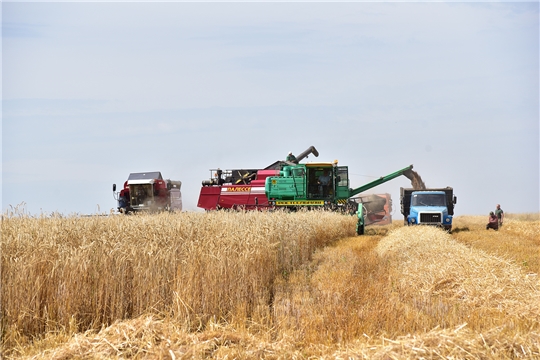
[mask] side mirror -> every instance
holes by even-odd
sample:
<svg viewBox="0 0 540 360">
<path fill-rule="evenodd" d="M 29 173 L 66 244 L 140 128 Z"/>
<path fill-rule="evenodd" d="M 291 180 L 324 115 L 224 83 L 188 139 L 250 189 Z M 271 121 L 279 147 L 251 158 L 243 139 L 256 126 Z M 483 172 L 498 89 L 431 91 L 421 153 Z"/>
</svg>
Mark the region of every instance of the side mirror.
<svg viewBox="0 0 540 360">
<path fill-rule="evenodd" d="M 116 190 L 116 184 L 113 184 L 113 192 L 117 191 Z"/>
<path fill-rule="evenodd" d="M 457 196 L 454 196 L 453 203 L 456 204 L 457 204 Z"/>
</svg>

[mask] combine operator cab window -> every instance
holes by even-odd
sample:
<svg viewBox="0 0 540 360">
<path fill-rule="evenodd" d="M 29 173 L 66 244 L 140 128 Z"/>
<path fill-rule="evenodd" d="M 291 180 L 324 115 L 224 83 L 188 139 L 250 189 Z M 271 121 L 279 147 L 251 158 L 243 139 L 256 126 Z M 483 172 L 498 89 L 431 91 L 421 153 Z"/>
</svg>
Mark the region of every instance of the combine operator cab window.
<svg viewBox="0 0 540 360">
<path fill-rule="evenodd" d="M 307 170 L 307 174 L 306 178 L 307 180 L 308 198 L 312 199 L 316 199 L 319 198 L 318 183 L 319 170 L 316 168 L 309 168 L 305 170 Z"/>
<path fill-rule="evenodd" d="M 337 186 L 341 186 L 346 187 L 348 188 L 349 184 L 348 177 L 348 168 L 346 167 L 342 168 L 338 167 L 336 175 L 337 175 L 336 181 L 337 180 L 338 181 Z"/>
<path fill-rule="evenodd" d="M 313 199 L 329 199 L 335 197 L 335 182 L 336 178 L 334 176 L 335 172 L 333 167 L 311 167 L 306 169 L 307 173 L 306 179 L 307 179 L 308 198 Z M 346 171 L 342 181 L 348 183 Z"/>
<path fill-rule="evenodd" d="M 131 206 L 139 206 L 143 205 L 149 201 L 153 200 L 153 193 L 151 184 L 138 184 L 136 185 L 130 185 L 131 190 L 130 188 Z"/>
</svg>

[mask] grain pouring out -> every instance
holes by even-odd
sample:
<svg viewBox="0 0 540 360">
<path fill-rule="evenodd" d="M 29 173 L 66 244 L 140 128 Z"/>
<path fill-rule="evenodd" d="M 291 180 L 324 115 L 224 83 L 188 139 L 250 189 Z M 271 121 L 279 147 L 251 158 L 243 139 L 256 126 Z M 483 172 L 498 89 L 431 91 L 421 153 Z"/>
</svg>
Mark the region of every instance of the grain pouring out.
<svg viewBox="0 0 540 360">
<path fill-rule="evenodd" d="M 406 177 L 410 179 L 413 189 L 418 190 L 422 190 L 426 189 L 426 186 L 421 177 L 416 171 L 412 170 L 409 172 L 407 172 Z"/>
</svg>

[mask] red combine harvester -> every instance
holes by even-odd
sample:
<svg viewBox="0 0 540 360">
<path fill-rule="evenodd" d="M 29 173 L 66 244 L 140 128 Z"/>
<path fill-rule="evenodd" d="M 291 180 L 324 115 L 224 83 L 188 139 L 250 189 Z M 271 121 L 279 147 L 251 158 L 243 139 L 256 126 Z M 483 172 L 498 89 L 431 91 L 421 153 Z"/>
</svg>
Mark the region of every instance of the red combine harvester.
<svg viewBox="0 0 540 360">
<path fill-rule="evenodd" d="M 147 211 L 182 211 L 181 185 L 181 181 L 164 180 L 160 172 L 147 172 L 145 173 L 131 173 L 120 192 L 116 192 L 116 184 L 113 184 L 113 194 L 118 203 L 118 211 L 126 214 L 130 212 Z"/>
<path fill-rule="evenodd" d="M 392 223 L 392 204 L 391 195 L 387 193 L 383 194 L 376 194 L 364 195 L 350 199 L 358 203 L 363 204 L 365 211 L 365 225 L 386 225 Z"/>
<path fill-rule="evenodd" d="M 292 165 L 297 164 L 302 160 L 312 154 L 318 158 L 319 154 L 315 147 L 311 146 L 291 161 L 283 161 L 279 160 L 268 166 L 263 169 L 239 169 L 229 170 L 211 169 L 211 178 L 208 180 L 203 180 L 197 206 L 206 210 L 227 209 L 243 209 L 248 210 L 263 209 L 269 207 L 268 200 L 265 193 L 265 182 L 267 177 L 273 177 L 278 176 L 283 165 Z"/>
</svg>

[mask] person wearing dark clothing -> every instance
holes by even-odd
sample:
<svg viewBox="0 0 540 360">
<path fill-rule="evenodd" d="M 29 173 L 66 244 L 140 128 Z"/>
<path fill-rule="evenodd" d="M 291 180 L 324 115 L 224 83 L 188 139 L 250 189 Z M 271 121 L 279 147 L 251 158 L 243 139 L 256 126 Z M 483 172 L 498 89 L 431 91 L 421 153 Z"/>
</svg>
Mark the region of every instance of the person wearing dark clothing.
<svg viewBox="0 0 540 360">
<path fill-rule="evenodd" d="M 295 163 L 297 162 L 297 158 L 294 156 L 292 152 L 289 152 L 287 158 L 286 156 L 286 161 Z"/>
<path fill-rule="evenodd" d="M 486 226 L 486 230 L 491 229 L 498 230 L 498 219 L 494 212 L 490 212 L 488 223 Z"/>
<path fill-rule="evenodd" d="M 500 204 L 497 204 L 495 214 L 497 216 L 498 220 L 498 226 L 501 227 L 502 227 L 504 218 L 504 213 L 502 209 L 500 208 Z"/>
<path fill-rule="evenodd" d="M 324 170 L 323 174 L 319 176 L 318 180 L 319 190 L 319 195 L 322 197 L 327 197 L 329 192 L 329 187 L 331 180 L 331 179 L 328 173 L 328 170 Z"/>
<path fill-rule="evenodd" d="M 222 185 L 226 182 L 225 181 L 222 177 L 223 171 L 219 168 L 218 168 L 215 175 L 216 175 L 216 178 L 218 185 Z"/>
</svg>

